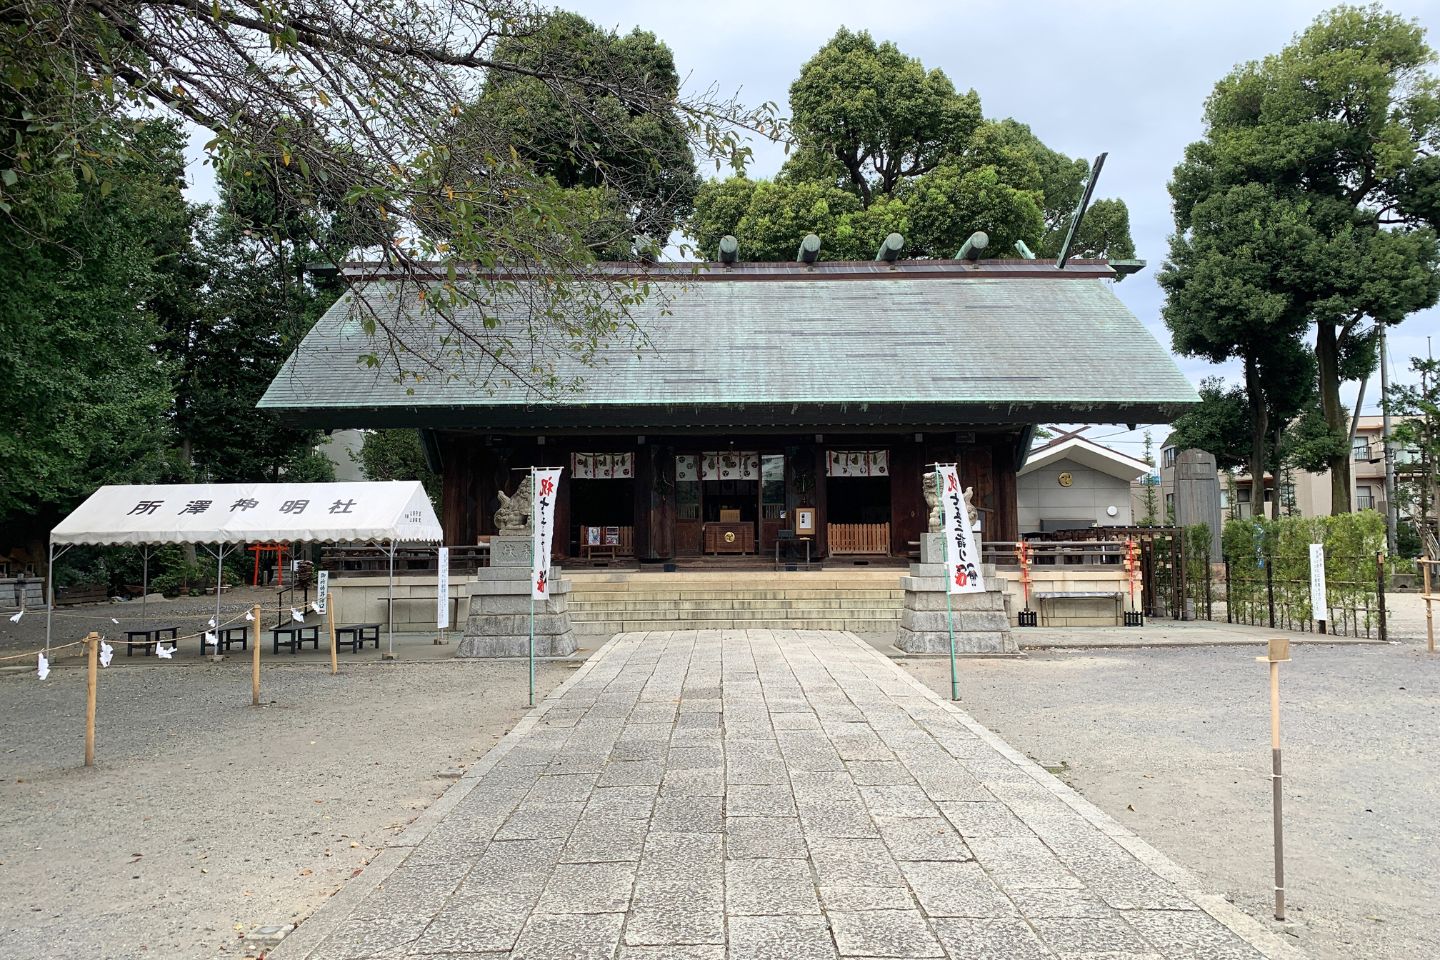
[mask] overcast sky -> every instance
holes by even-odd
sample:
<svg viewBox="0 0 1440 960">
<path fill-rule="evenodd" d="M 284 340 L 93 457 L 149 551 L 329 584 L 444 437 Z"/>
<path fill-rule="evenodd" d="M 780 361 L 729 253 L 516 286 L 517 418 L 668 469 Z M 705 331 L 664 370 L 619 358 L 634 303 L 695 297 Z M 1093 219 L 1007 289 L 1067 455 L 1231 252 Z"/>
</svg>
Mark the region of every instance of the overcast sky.
<svg viewBox="0 0 1440 960">
<path fill-rule="evenodd" d="M 1138 256 L 1148 261 L 1147 270 L 1115 287 L 1118 295 L 1168 349 L 1170 338 L 1159 316 L 1163 296 L 1155 280 L 1172 226 L 1166 183 L 1186 144 L 1202 136 L 1202 104 L 1216 81 L 1236 64 L 1276 52 L 1331 4 L 1262 0 L 1165 3 L 1098 0 L 1080 3 L 1051 0 L 1021 4 L 943 2 L 939 0 L 804 2 L 797 0 L 723 0 L 717 3 L 572 0 L 561 5 L 624 33 L 636 26 L 652 31 L 673 50 L 678 69 L 696 91 L 717 83 L 725 93 L 738 88 L 745 103 L 776 102 L 788 116 L 788 88 L 804 62 L 842 26 L 868 30 L 879 40 L 893 40 L 904 53 L 945 71 L 958 89 L 975 88 L 987 117 L 1013 117 L 1029 125 L 1049 147 L 1085 159 L 1109 152 L 1096 196 L 1123 198 L 1128 206 Z M 1404 379 L 1410 356 L 1425 353 L 1427 333 L 1440 340 L 1440 310 L 1412 316 L 1389 336 L 1392 378 Z M 1440 45 L 1440 0 L 1391 0 L 1385 6 L 1422 23 L 1432 45 Z M 751 176 L 773 176 L 784 158 L 779 147 L 759 142 Z M 1098 428 L 1089 435 L 1109 438 L 1127 453 L 1139 454 L 1138 437 Z M 1200 361 L 1177 357 L 1181 369 L 1196 382 L 1218 369 Z M 1367 391 L 1365 412 L 1370 412 L 1380 393 L 1375 383 Z"/>
</svg>

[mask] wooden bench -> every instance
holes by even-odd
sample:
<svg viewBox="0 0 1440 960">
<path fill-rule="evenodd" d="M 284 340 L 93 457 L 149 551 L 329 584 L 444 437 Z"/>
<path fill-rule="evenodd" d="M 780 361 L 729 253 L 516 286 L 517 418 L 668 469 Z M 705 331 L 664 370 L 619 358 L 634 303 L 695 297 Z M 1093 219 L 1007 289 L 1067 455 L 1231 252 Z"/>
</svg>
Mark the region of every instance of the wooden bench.
<svg viewBox="0 0 1440 960">
<path fill-rule="evenodd" d="M 373 642 L 376 648 L 379 649 L 379 641 L 380 623 L 365 623 L 340 626 L 336 626 L 335 633 L 337 647 L 348 646 L 353 653 L 362 650 L 367 642 Z"/>
<path fill-rule="evenodd" d="M 202 634 L 201 641 L 201 653 L 212 647 L 229 651 L 233 644 L 239 644 L 243 650 L 248 650 L 248 642 L 250 631 L 249 627 L 243 625 L 221 627 L 213 631 L 218 639 L 215 643 L 208 642 Z"/>
<path fill-rule="evenodd" d="M 293 655 L 306 643 L 312 643 L 318 652 L 319 646 L 319 630 L 318 625 L 308 625 L 296 623 L 278 626 L 272 629 L 273 653 L 277 655 L 282 644 L 288 647 Z M 286 639 L 280 639 L 284 634 Z"/>
<path fill-rule="evenodd" d="M 60 606 L 103 601 L 109 599 L 109 594 L 105 584 L 85 584 L 62 587 L 56 587 L 55 592 L 55 605 Z"/>
<path fill-rule="evenodd" d="M 1120 591 L 1038 591 L 1032 595 L 1036 600 L 1043 619 L 1046 601 L 1069 600 L 1109 600 L 1115 602 L 1115 610 L 1116 626 L 1123 624 L 1123 607 L 1124 593 Z"/>
</svg>

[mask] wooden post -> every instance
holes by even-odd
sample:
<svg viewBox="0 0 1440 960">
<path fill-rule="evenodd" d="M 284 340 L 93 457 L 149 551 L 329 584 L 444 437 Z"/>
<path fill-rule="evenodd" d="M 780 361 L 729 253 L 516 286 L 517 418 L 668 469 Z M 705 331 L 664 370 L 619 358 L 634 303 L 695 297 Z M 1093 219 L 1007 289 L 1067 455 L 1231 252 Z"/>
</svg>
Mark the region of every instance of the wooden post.
<svg viewBox="0 0 1440 960">
<path fill-rule="evenodd" d="M 1423 573 L 1423 593 L 1425 602 L 1426 620 L 1427 648 L 1429 653 L 1435 653 L 1435 642 L 1432 603 L 1432 577 L 1431 568 L 1433 561 L 1422 558 L 1420 562 Z"/>
<path fill-rule="evenodd" d="M 92 631 L 85 639 L 87 651 L 87 695 L 85 745 L 85 766 L 89 767 L 94 765 L 95 742 L 95 723 L 97 704 L 98 660 L 100 636 Z"/>
<path fill-rule="evenodd" d="M 338 673 L 338 667 L 336 633 L 335 615 L 334 611 L 335 601 L 333 594 L 328 594 L 326 600 L 326 615 L 328 623 L 330 659 L 332 676 Z"/>
<path fill-rule="evenodd" d="M 1282 796 L 1282 770 L 1280 730 L 1279 664 L 1289 660 L 1289 638 L 1272 638 L 1269 642 L 1267 657 L 1256 658 L 1269 664 L 1272 764 L 1273 831 L 1275 920 L 1285 920 L 1285 891 L 1283 845 Z"/>
<path fill-rule="evenodd" d="M 262 613 L 261 606 L 257 604 L 252 609 L 253 622 L 252 643 L 252 705 L 258 706 L 260 702 L 260 664 L 262 628 Z"/>
</svg>

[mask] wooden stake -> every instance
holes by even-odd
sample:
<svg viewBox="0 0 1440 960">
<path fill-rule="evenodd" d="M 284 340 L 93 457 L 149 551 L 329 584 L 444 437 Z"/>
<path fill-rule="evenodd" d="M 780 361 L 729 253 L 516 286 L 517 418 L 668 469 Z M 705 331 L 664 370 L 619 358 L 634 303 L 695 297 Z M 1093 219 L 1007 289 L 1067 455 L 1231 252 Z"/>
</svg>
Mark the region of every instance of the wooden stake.
<svg viewBox="0 0 1440 960">
<path fill-rule="evenodd" d="M 1431 568 L 1433 561 L 1423 558 L 1420 562 L 1423 573 L 1423 592 L 1425 601 L 1426 621 L 1427 649 L 1430 654 L 1435 653 L 1435 642 L 1432 603 L 1432 577 Z"/>
<path fill-rule="evenodd" d="M 100 636 L 92 631 L 85 639 L 88 663 L 87 670 L 87 694 L 85 748 L 85 766 L 89 767 L 94 765 L 95 744 L 95 723 L 97 704 L 98 664 L 99 644 Z"/>
<path fill-rule="evenodd" d="M 1289 661 L 1289 638 L 1271 638 L 1267 656 L 1258 659 L 1269 663 L 1272 761 L 1272 777 L 1275 898 L 1274 917 L 1278 920 L 1285 920 L 1285 893 L 1283 843 L 1282 797 L 1282 770 L 1280 729 L 1279 663 Z"/>
<path fill-rule="evenodd" d="M 254 605 L 252 612 L 253 620 L 252 643 L 252 705 L 258 706 L 260 702 L 260 666 L 262 623 L 262 613 L 260 605 Z"/>
<path fill-rule="evenodd" d="M 329 636 L 329 644 L 332 675 L 337 674 L 338 670 L 336 631 L 334 608 L 335 604 L 335 597 L 332 593 L 327 596 L 326 607 Z"/>
</svg>

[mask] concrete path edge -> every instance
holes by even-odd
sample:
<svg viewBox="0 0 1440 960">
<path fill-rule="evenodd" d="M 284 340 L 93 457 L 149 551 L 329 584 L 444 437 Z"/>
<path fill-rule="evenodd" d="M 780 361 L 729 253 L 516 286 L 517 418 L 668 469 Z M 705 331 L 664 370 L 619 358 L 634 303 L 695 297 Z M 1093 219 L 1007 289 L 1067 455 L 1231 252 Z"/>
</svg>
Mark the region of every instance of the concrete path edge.
<svg viewBox="0 0 1440 960">
<path fill-rule="evenodd" d="M 615 643 L 618 633 L 592 653 L 577 670 L 517 721 L 515 725 L 453 784 L 386 845 L 358 876 L 344 883 L 334 895 L 319 905 L 311 915 L 298 923 L 295 930 L 264 956 L 267 960 L 304 960 L 336 929 L 371 892 L 383 884 L 404 861 L 412 850 L 476 787 L 481 779 L 539 722 L 540 718 L 592 669 L 593 664 Z"/>
</svg>

